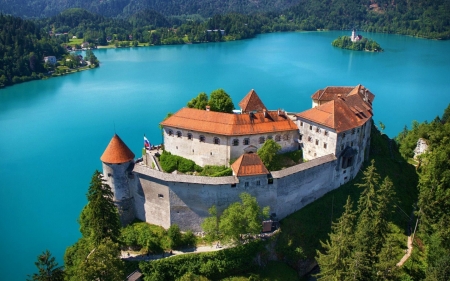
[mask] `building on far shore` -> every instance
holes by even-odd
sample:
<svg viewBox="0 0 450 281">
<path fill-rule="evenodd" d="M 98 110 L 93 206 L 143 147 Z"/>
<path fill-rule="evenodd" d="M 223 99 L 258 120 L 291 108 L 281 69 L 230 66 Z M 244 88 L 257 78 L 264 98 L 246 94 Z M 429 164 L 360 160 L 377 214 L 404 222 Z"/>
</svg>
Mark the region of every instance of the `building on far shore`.
<svg viewBox="0 0 450 281">
<path fill-rule="evenodd" d="M 159 168 L 154 151 L 145 150 L 142 160 L 134 160 L 134 154 L 116 134 L 101 157 L 105 182 L 111 186 L 123 225 L 137 219 L 168 228 L 175 223 L 183 230 L 201 231 L 201 222 L 209 216 L 208 209 L 214 204 L 220 212 L 232 203 L 238 201 L 241 193 L 246 192 L 255 197 L 261 206 L 269 206 L 273 217 L 281 219 L 294 212 L 353 178 L 359 171 L 363 162 L 368 156 L 372 118 L 372 103 L 375 96 L 361 84 L 355 87 L 329 87 L 319 90 L 312 95 L 313 108 L 297 114 L 289 114 L 282 110 L 268 110 L 254 90 L 250 91 L 239 104 L 241 113 L 222 113 L 196 109 L 184 108 L 162 122 L 165 149 L 171 153 L 193 160 L 199 165 L 230 165 L 230 160 L 237 160 L 231 165 L 233 176 L 209 177 L 162 172 Z M 302 149 L 305 162 L 279 171 L 269 171 L 255 152 L 270 137 L 280 144 L 283 152 Z"/>
</svg>

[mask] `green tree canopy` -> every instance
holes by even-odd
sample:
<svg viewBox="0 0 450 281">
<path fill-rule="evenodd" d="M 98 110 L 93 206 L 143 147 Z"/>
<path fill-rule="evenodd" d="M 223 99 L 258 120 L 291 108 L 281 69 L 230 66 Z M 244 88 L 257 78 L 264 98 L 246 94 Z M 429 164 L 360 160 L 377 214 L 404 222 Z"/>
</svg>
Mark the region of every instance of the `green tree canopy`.
<svg viewBox="0 0 450 281">
<path fill-rule="evenodd" d="M 261 232 L 263 219 L 268 218 L 270 209 L 268 206 L 261 209 L 257 202 L 256 197 L 253 197 L 249 194 L 244 192 L 240 194 L 241 202 L 237 202 L 233 203 L 225 209 L 219 218 L 217 224 L 217 219 L 216 210 L 214 206 L 210 210 L 212 217 L 206 219 L 202 225 L 208 237 L 210 234 L 209 241 L 212 241 L 211 237 L 217 238 L 224 243 L 242 244 L 242 234 L 257 234 Z"/>
<path fill-rule="evenodd" d="M 205 110 L 208 103 L 208 97 L 206 93 L 202 92 L 198 94 L 198 96 L 194 98 L 187 103 L 187 107 L 190 108 L 194 108 L 198 109 Z"/>
<path fill-rule="evenodd" d="M 234 108 L 234 105 L 230 96 L 222 89 L 218 89 L 211 92 L 209 102 L 210 110 L 219 112 L 232 113 Z"/>
<path fill-rule="evenodd" d="M 80 222 L 82 234 L 93 242 L 93 244 L 98 245 L 103 239 L 108 238 L 115 242 L 117 242 L 120 235 L 120 228 L 121 228 L 118 211 L 113 201 L 113 193 L 109 185 L 105 184 L 99 171 L 95 171 L 92 177 L 90 186 L 87 195 L 88 203 L 81 213 L 79 221 Z"/>
<path fill-rule="evenodd" d="M 52 256 L 49 250 L 46 251 L 39 255 L 35 264 L 38 269 L 38 273 L 34 273 L 29 280 L 34 281 L 64 281 L 64 272 L 62 267 L 55 261 L 55 257 Z"/>
<path fill-rule="evenodd" d="M 277 166 L 275 162 L 276 160 L 276 156 L 279 151 L 282 147 L 272 139 L 267 139 L 263 145 L 257 152 L 258 156 L 259 156 L 266 167 L 270 170 L 275 170 L 276 166 Z"/>
</svg>

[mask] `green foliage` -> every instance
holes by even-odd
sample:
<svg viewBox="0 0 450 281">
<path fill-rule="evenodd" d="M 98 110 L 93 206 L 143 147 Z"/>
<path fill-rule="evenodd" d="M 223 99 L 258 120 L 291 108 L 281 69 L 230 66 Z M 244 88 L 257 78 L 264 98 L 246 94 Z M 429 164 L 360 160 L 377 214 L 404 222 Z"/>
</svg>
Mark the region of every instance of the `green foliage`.
<svg viewBox="0 0 450 281">
<path fill-rule="evenodd" d="M 192 272 L 188 272 L 181 277 L 182 278 L 177 279 L 177 281 L 209 281 L 209 279 L 203 276 L 200 276 L 192 273 Z"/>
<path fill-rule="evenodd" d="M 369 51 L 382 52 L 383 50 L 380 45 L 376 42 L 370 39 L 366 38 L 362 38 L 361 40 L 354 42 L 352 42 L 349 36 L 340 36 L 332 42 L 332 46 L 340 48 L 345 49 L 360 51 Z"/>
<path fill-rule="evenodd" d="M 119 258 L 120 254 L 120 249 L 118 244 L 113 242 L 110 238 L 106 238 L 92 250 L 82 263 L 81 268 L 78 276 L 79 280 L 88 280 L 111 281 L 123 281 L 123 276 L 124 262 Z"/>
<path fill-rule="evenodd" d="M 93 51 L 88 49 L 87 51 L 86 49 L 86 53 L 85 60 L 91 62 L 89 63 L 95 67 L 99 66 L 99 61 L 93 52 Z"/>
<path fill-rule="evenodd" d="M 144 275 L 146 281 L 155 280 L 167 281 L 176 280 L 180 278 L 187 273 L 204 276 L 210 279 L 216 280 L 228 276 L 250 270 L 254 265 L 253 260 L 257 253 L 264 249 L 263 241 L 253 241 L 244 245 L 213 252 L 179 255 L 166 259 L 162 259 L 149 262 L 144 262 L 140 263 L 140 267 Z"/>
<path fill-rule="evenodd" d="M 206 93 L 202 92 L 197 96 L 187 103 L 187 107 L 190 108 L 194 108 L 204 110 L 206 109 L 206 105 L 208 104 L 208 97 Z"/>
<path fill-rule="evenodd" d="M 201 176 L 219 177 L 224 176 L 230 176 L 232 175 L 232 171 L 231 168 L 229 168 L 223 165 L 222 166 L 206 165 L 199 174 Z"/>
<path fill-rule="evenodd" d="M 166 172 L 170 173 L 176 170 L 183 173 L 192 172 L 196 171 L 198 168 L 195 163 L 194 161 L 185 158 L 180 156 L 174 155 L 173 156 L 170 152 L 164 151 L 163 152 L 160 157 L 160 162 L 162 169 Z"/>
<path fill-rule="evenodd" d="M 109 185 L 105 184 L 99 171 L 95 171 L 87 195 L 88 203 L 84 209 L 80 217 L 80 225 L 85 226 L 83 235 L 91 240 L 96 246 L 104 239 L 108 238 L 117 243 L 120 233 L 121 226 L 117 209 L 113 201 L 113 194 Z"/>
<path fill-rule="evenodd" d="M 282 147 L 278 143 L 271 139 L 267 139 L 263 145 L 257 152 L 258 155 L 261 159 L 265 166 L 270 170 L 277 170 L 279 164 L 276 157 L 275 157 L 281 148 Z"/>
<path fill-rule="evenodd" d="M 31 276 L 27 275 L 32 278 L 27 280 L 38 281 L 64 281 L 64 272 L 62 267 L 58 266 L 58 264 L 52 256 L 49 250 L 47 250 L 37 257 L 35 264 L 38 269 L 38 273 L 35 273 Z"/>
<path fill-rule="evenodd" d="M 157 226 L 153 226 L 144 222 L 140 222 L 131 224 L 121 229 L 120 243 L 134 249 L 140 250 L 146 253 L 162 253 L 164 245 L 163 244 L 164 228 Z"/>
<path fill-rule="evenodd" d="M 234 105 L 230 96 L 222 89 L 218 89 L 211 92 L 208 104 L 210 106 L 210 110 L 213 111 L 219 112 L 232 113 L 234 108 Z"/>
<path fill-rule="evenodd" d="M 52 56 L 59 57 L 66 53 L 65 49 L 61 47 L 57 38 L 52 38 L 41 30 L 36 24 L 31 21 L 0 14 L 0 67 L 0 88 L 6 86 L 14 84 L 43 78 L 48 72 L 43 60 L 44 56 Z"/>
<path fill-rule="evenodd" d="M 205 219 L 202 225 L 202 227 L 206 234 L 206 240 L 210 242 L 220 239 L 225 244 L 231 243 L 236 244 L 240 244 L 244 242 L 242 238 L 242 234 L 260 234 L 262 227 L 262 221 L 269 217 L 269 206 L 261 209 L 256 200 L 256 197 L 253 197 L 249 194 L 244 192 L 240 194 L 241 202 L 237 202 L 233 203 L 226 208 L 220 216 L 218 216 L 216 207 L 214 206 L 209 210 L 211 217 Z"/>
<path fill-rule="evenodd" d="M 170 240 L 170 247 L 171 249 L 175 249 L 182 245 L 182 235 L 179 228 L 177 224 L 172 224 L 167 231 L 167 234 Z"/>
</svg>

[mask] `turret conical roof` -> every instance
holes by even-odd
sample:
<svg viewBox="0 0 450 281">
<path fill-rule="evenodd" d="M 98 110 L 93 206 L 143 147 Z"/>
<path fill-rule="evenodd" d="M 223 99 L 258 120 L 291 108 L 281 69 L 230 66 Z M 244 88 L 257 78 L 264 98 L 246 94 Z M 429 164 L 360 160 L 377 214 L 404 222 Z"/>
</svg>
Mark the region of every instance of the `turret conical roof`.
<svg viewBox="0 0 450 281">
<path fill-rule="evenodd" d="M 125 163 L 130 161 L 134 159 L 135 155 L 121 139 L 117 134 L 115 134 L 108 145 L 100 159 L 101 159 L 101 161 L 105 163 L 116 164 Z"/>
</svg>

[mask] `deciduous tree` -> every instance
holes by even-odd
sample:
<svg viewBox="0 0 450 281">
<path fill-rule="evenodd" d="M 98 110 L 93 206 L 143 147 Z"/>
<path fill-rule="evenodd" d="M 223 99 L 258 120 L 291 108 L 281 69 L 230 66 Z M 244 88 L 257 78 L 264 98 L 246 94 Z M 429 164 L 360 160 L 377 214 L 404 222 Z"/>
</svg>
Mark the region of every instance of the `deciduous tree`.
<svg viewBox="0 0 450 281">
<path fill-rule="evenodd" d="M 218 89 L 211 92 L 209 102 L 210 110 L 219 112 L 232 113 L 234 108 L 234 105 L 230 96 L 222 89 Z"/>
</svg>

